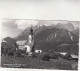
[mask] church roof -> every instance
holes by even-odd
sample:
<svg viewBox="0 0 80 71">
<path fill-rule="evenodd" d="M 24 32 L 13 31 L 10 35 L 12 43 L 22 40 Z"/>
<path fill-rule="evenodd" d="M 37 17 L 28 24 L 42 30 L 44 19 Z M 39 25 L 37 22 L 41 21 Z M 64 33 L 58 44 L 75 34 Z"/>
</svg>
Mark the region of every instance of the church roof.
<svg viewBox="0 0 80 71">
<path fill-rule="evenodd" d="M 19 45 L 23 45 L 27 44 L 27 40 L 22 40 L 15 42 Z"/>
</svg>

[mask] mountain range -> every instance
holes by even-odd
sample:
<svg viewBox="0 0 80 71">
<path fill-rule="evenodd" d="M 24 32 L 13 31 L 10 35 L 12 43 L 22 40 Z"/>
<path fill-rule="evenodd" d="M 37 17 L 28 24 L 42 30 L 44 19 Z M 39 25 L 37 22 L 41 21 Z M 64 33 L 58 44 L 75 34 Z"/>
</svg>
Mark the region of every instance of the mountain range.
<svg viewBox="0 0 80 71">
<path fill-rule="evenodd" d="M 79 36 L 79 28 L 75 28 L 75 26 L 71 23 L 63 24 L 59 23 L 55 25 L 54 24 L 52 25 L 47 26 L 45 25 L 37 25 L 33 27 L 35 37 L 37 33 L 45 30 L 45 29 L 49 29 L 56 28 L 60 30 L 63 29 L 73 33 L 74 34 Z M 30 27 L 27 28 L 22 32 L 18 35 L 16 39 L 18 40 L 22 40 L 27 39 L 30 31 Z M 44 21 L 44 23 L 45 23 L 45 22 Z M 39 24 L 40 24 L 40 23 L 39 22 Z"/>
<path fill-rule="evenodd" d="M 35 47 L 43 50 L 44 51 L 52 50 L 55 51 L 61 51 L 66 52 L 64 51 L 74 52 L 78 52 L 78 44 L 77 44 L 79 41 L 79 36 L 76 35 L 69 31 L 64 29 L 52 28 L 51 29 L 47 29 L 43 31 L 43 30 L 38 33 L 35 37 Z M 65 44 L 65 45 L 64 46 L 64 44 Z M 75 50 L 74 51 L 74 49 L 75 49 Z"/>
<path fill-rule="evenodd" d="M 47 25 L 49 26 L 43 25 L 37 25 L 33 27 L 34 36 L 34 40 L 35 44 L 33 45 L 35 45 L 35 49 L 40 49 L 44 51 L 50 51 L 48 50 L 59 51 L 63 51 L 63 52 L 67 51 L 73 53 L 78 54 L 79 44 L 78 46 L 79 40 L 79 28 L 75 28 L 75 26 L 71 23 L 63 24 L 59 23 L 55 25 Z M 16 37 L 16 41 L 21 40 L 27 40 L 28 38 L 29 32 L 30 34 L 30 28 L 32 27 L 29 27 L 27 28 Z M 45 22 L 44 23 L 45 25 Z"/>
</svg>

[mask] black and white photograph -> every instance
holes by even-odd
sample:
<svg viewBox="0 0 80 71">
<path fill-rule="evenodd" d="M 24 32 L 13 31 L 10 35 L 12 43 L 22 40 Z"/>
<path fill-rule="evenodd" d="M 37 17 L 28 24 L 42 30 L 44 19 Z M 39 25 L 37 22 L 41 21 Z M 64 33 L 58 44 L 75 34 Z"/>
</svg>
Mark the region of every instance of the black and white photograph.
<svg viewBox="0 0 80 71">
<path fill-rule="evenodd" d="M 16 68 L 23 68 L 40 69 L 53 69 L 70 70 L 77 70 L 78 68 L 79 49 L 79 21 L 74 21 L 56 20 L 26 20 L 4 19 L 2 24 L 2 28 L 3 38 L 1 44 L 1 67 Z"/>
<path fill-rule="evenodd" d="M 35 71 L 42 70 L 64 70 L 70 70 L 70 71 L 74 70 L 78 71 L 80 69 L 79 65 L 80 61 L 79 59 L 80 51 L 79 52 L 80 36 L 80 0 L 0 0 L 0 44 L 0 70 L 3 71 L 14 71 L 37 70 Z"/>
</svg>

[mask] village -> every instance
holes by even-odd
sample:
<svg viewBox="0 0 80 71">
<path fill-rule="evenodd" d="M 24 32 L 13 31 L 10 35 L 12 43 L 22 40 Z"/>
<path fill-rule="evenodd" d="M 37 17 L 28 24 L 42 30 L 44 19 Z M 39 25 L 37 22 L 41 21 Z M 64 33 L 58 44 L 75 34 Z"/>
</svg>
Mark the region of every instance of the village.
<svg viewBox="0 0 80 71">
<path fill-rule="evenodd" d="M 16 42 L 15 46 L 12 47 L 15 47 L 10 49 L 12 50 L 9 49 L 5 50 L 7 49 L 2 50 L 2 55 L 1 53 L 2 57 L 2 58 L 6 58 L 4 59 L 9 58 L 11 57 L 12 61 L 14 58 L 15 61 L 19 58 L 22 59 L 20 58 L 24 59 L 27 58 L 33 61 L 33 60 L 37 60 L 35 59 L 42 61 L 41 64 L 43 61 L 47 61 L 49 63 L 50 60 L 50 63 L 55 61 L 56 63 L 55 59 L 56 60 L 60 62 L 60 65 L 65 66 L 65 64 L 68 64 L 66 63 L 67 61 L 71 63 L 71 64 L 74 63 L 72 67 L 72 64 L 70 68 L 71 69 L 75 69 L 78 67 L 76 66 L 77 64 L 76 63 L 78 62 L 78 56 L 73 54 L 71 54 L 67 52 L 55 52 L 51 53 L 50 51 L 46 52 L 41 50 L 42 49 L 35 49 L 34 39 L 34 35 L 32 27 L 30 29 L 29 37 L 28 35 L 28 40 L 16 41 Z M 1 66 L 6 67 L 6 65 L 2 59 L 2 63 L 3 65 Z M 22 67 L 22 64 L 17 66 L 25 68 L 27 66 L 23 65 Z M 50 68 L 54 68 L 56 65 L 55 66 L 54 62 Z M 17 67 L 15 64 L 15 62 L 14 63 L 13 61 L 14 65 L 11 65 L 11 67 Z M 62 68 L 61 66 L 61 69 L 69 69 L 65 67 Z M 3 40 L 2 42 L 7 42 Z M 25 59 L 23 62 L 20 63 L 24 63 Z M 8 67 L 10 67 L 10 66 L 9 64 Z M 61 64 L 62 62 L 63 64 L 64 65 Z M 74 66 L 75 63 L 76 65 Z M 31 68 L 30 66 L 29 68 Z"/>
</svg>

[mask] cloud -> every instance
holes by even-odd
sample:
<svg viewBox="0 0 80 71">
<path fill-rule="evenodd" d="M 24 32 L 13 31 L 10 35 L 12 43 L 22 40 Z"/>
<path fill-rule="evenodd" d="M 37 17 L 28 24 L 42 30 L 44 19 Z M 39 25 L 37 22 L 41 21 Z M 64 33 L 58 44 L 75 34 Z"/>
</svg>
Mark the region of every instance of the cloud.
<svg viewBox="0 0 80 71">
<path fill-rule="evenodd" d="M 28 27 L 37 25 L 38 23 L 38 21 L 34 20 L 17 20 L 15 24 L 17 25 L 18 29 L 22 29 L 23 30 Z"/>
<path fill-rule="evenodd" d="M 16 20 L 10 19 L 4 19 L 2 25 L 2 27 L 14 29 L 15 28 L 16 30 L 17 26 L 16 23 L 15 25 Z"/>
<path fill-rule="evenodd" d="M 16 23 L 15 25 L 16 21 L 17 20 L 11 19 L 3 19 L 1 25 L 2 23 L 2 30 L 1 37 L 3 38 L 8 36 L 12 37 L 16 37 L 21 31 L 22 30 L 18 29 Z"/>
<path fill-rule="evenodd" d="M 21 31 L 22 31 L 28 27 L 37 25 L 38 21 L 34 20 L 19 20 L 15 19 L 17 20 L 13 19 L 3 19 L 1 25 L 2 23 L 2 38 L 9 36 L 11 37 L 15 37 L 21 33 Z"/>
</svg>

